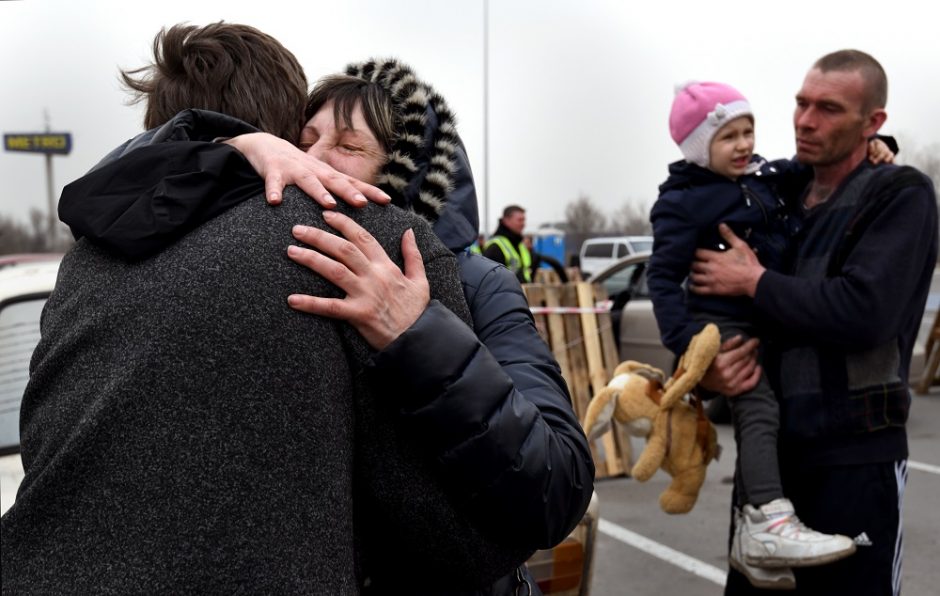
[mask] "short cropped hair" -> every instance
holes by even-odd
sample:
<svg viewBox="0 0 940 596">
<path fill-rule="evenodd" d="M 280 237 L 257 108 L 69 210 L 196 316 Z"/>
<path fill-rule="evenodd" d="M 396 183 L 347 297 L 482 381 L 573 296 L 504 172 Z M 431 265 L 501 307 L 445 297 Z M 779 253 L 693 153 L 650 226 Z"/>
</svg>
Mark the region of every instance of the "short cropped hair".
<svg viewBox="0 0 940 596">
<path fill-rule="evenodd" d="M 862 51 L 847 49 L 830 53 L 817 60 L 813 67 L 824 73 L 832 71 L 841 72 L 859 71 L 865 83 L 865 104 L 863 108 L 866 112 L 885 107 L 887 102 L 888 83 L 886 74 L 880 63 L 872 56 Z"/>
<path fill-rule="evenodd" d="M 518 212 L 525 213 L 525 209 L 520 206 L 516 205 L 510 205 L 505 207 L 502 214 L 502 218 L 507 218 Z"/>
<path fill-rule="evenodd" d="M 309 121 L 323 106 L 332 101 L 334 121 L 352 128 L 352 113 L 357 105 L 361 106 L 362 112 L 367 125 L 387 154 L 401 126 L 400 119 L 395 111 L 392 99 L 380 85 L 349 75 L 337 74 L 327 76 L 318 80 L 308 98 L 304 112 L 304 120 Z"/>
<path fill-rule="evenodd" d="M 144 124 L 147 129 L 162 125 L 183 109 L 196 108 L 220 112 L 244 121 L 264 131 L 293 142 L 297 139 L 304 123 L 303 108 L 307 92 L 307 79 L 295 56 L 272 37 L 250 26 L 218 22 L 202 27 L 180 24 L 161 29 L 153 41 L 154 63 L 138 69 L 121 71 L 122 82 L 134 95 L 131 103 L 146 101 Z"/>
</svg>

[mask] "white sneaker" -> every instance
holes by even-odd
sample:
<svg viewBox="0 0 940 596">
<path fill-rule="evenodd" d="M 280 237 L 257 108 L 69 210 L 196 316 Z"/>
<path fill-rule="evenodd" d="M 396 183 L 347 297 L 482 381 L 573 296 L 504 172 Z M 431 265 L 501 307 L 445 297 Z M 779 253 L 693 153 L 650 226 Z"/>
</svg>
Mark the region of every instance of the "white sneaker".
<svg viewBox="0 0 940 596">
<path fill-rule="evenodd" d="M 744 559 L 749 565 L 768 568 L 813 566 L 833 562 L 855 553 L 856 545 L 850 537 L 836 534 L 825 534 L 812 530 L 801 523 L 795 514 L 792 503 L 787 498 L 779 498 L 758 508 L 745 504 L 740 518 L 742 527 L 739 535 L 736 531 L 735 537 L 740 539 Z"/>
<path fill-rule="evenodd" d="M 796 588 L 795 576 L 789 567 L 764 568 L 756 567 L 747 563 L 743 554 L 741 537 L 745 524 L 742 520 L 743 515 L 740 510 L 736 510 L 735 517 L 735 528 L 729 560 L 729 565 L 746 577 L 749 582 L 755 587 L 764 589 L 791 590 Z"/>
</svg>

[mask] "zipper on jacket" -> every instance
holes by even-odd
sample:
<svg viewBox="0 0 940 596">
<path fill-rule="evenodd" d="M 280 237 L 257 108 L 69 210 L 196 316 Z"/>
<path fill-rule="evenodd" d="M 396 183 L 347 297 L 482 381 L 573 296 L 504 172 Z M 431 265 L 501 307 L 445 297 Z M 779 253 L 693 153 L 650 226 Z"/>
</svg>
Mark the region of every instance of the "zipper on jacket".
<svg viewBox="0 0 940 596">
<path fill-rule="evenodd" d="M 770 227 L 769 216 L 766 208 L 763 204 L 759 197 L 754 194 L 744 182 L 739 183 L 746 202 L 746 203 L 749 208 L 752 204 L 752 198 L 761 211 L 765 226 Z"/>
<path fill-rule="evenodd" d="M 515 578 L 517 582 L 517 585 L 514 591 L 514 596 L 532 596 L 532 588 L 524 572 L 524 565 L 521 565 L 515 569 Z"/>
</svg>

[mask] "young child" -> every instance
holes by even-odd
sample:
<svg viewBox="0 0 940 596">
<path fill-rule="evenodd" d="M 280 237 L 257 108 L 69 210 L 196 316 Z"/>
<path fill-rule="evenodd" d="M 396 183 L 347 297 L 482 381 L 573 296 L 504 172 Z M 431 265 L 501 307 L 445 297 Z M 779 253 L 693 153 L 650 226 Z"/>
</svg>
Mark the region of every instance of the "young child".
<svg viewBox="0 0 940 596">
<path fill-rule="evenodd" d="M 749 297 L 698 296 L 683 290 L 697 248 L 724 249 L 717 225 L 726 222 L 739 237 L 747 241 L 767 269 L 781 269 L 789 240 L 796 231 L 799 217 L 790 213 L 783 197 L 795 197 L 809 180 L 810 170 L 785 160 L 770 163 L 754 154 L 754 119 L 749 103 L 737 90 L 723 83 L 691 83 L 678 90 L 670 114 L 670 133 L 686 159 L 669 165 L 669 177 L 660 187 L 660 195 L 651 212 L 655 244 L 646 275 L 663 343 L 678 356 L 683 353 L 692 337 L 709 321 L 719 325 L 723 340 L 738 335 L 755 336 L 754 314 Z M 791 589 L 796 585 L 790 567 L 818 565 L 843 558 L 856 551 L 853 540 L 845 536 L 819 533 L 802 525 L 782 490 L 777 457 L 778 403 L 765 376 L 752 391 L 730 399 L 738 457 L 735 477 L 737 496 L 735 526 L 729 563 L 758 587 Z"/>
</svg>

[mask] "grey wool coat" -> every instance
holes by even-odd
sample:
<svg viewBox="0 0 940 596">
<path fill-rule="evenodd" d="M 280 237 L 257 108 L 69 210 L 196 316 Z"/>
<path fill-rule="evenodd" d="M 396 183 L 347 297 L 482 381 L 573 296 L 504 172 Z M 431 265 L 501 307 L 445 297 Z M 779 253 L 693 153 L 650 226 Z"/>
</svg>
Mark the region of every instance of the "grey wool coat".
<svg viewBox="0 0 940 596">
<path fill-rule="evenodd" d="M 354 416 L 366 416 L 384 428 L 362 436 L 390 444 L 370 447 L 369 453 L 388 453 L 387 466 L 371 466 L 380 477 L 361 479 L 387 498 L 425 499 L 412 511 L 442 520 L 429 529 L 428 552 L 436 550 L 435 541 L 459 540 L 464 553 L 452 565 L 498 571 L 513 568 L 525 554 L 505 552 L 477 536 L 435 487 L 421 464 L 391 443 L 402 440 L 389 417 L 371 413 L 382 396 L 368 381 L 369 348 L 347 324 L 292 311 L 285 300 L 293 292 L 340 297 L 342 291 L 286 258 L 292 224 L 324 227 L 318 206 L 291 187 L 281 207 L 271 209 L 259 195 L 205 223 L 154 256 L 131 264 L 82 239 L 63 260 L 56 288 L 43 314 L 42 337 L 31 364 L 31 378 L 22 406 L 21 442 L 25 476 L 14 505 L 2 519 L 3 593 L 356 593 L 353 533 Z M 421 219 L 395 208 L 371 205 L 353 214 L 400 264 L 401 233 L 413 227 L 435 298 L 468 320 L 453 253 L 445 248 Z M 391 533 L 410 520 L 373 519 L 368 531 Z M 402 477 L 414 479 L 406 496 L 397 493 Z"/>
</svg>

